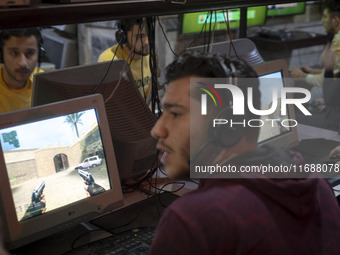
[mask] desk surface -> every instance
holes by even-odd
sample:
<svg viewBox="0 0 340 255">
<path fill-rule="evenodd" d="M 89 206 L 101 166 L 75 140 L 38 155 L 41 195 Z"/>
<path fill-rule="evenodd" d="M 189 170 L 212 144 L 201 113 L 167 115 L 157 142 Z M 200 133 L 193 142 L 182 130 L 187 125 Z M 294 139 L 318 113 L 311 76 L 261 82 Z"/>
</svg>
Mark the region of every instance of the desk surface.
<svg viewBox="0 0 340 255">
<path fill-rule="evenodd" d="M 307 47 L 326 44 L 329 40 L 328 35 L 324 34 L 310 33 L 303 31 L 294 31 L 290 32 L 296 34 L 293 39 L 288 39 L 284 41 L 277 40 L 258 36 L 249 37 L 255 44 L 259 50 L 274 51 L 292 50 L 294 49 Z"/>
<path fill-rule="evenodd" d="M 339 141 L 340 143 L 340 135 L 335 131 L 319 128 L 307 125 L 299 124 L 297 125 L 297 129 L 299 141 L 306 139 L 321 138 L 337 141 Z"/>
</svg>

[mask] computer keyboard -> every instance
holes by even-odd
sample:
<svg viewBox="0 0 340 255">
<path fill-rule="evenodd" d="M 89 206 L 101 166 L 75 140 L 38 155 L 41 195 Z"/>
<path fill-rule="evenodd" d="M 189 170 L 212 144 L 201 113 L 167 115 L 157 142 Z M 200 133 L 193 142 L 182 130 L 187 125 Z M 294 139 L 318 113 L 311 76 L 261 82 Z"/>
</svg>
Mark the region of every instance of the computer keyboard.
<svg viewBox="0 0 340 255">
<path fill-rule="evenodd" d="M 67 253 L 64 255 L 88 255 L 93 254 L 108 255 L 147 255 L 149 251 L 153 237 L 154 237 L 155 227 L 143 227 L 135 229 L 126 231 L 121 233 L 98 240 L 82 246 L 78 247 Z"/>
<path fill-rule="evenodd" d="M 283 29 L 264 29 L 259 32 L 258 33 L 258 37 L 260 37 L 272 40 L 281 41 L 293 41 L 300 40 L 309 39 L 313 38 L 317 36 L 315 33 L 309 33 L 311 32 L 297 30 L 293 31 L 287 31 Z"/>
</svg>

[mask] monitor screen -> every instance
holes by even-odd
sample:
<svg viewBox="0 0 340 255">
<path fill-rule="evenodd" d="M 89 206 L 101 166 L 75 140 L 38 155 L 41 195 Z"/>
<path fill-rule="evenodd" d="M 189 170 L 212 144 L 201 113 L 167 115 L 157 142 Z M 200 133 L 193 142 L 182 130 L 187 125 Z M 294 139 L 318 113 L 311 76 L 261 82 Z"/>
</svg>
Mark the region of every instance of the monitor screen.
<svg viewBox="0 0 340 255">
<path fill-rule="evenodd" d="M 180 33 L 183 35 L 186 34 L 193 34 L 200 33 L 206 31 L 213 30 L 218 31 L 227 29 L 227 20 L 229 20 L 229 27 L 232 29 L 238 29 L 240 25 L 240 9 L 238 8 L 236 9 L 231 9 L 218 11 L 212 14 L 212 16 L 210 12 L 204 12 L 188 13 L 180 15 L 181 29 Z M 264 25 L 266 20 L 267 6 L 258 6 L 256 7 L 247 7 L 247 27 L 254 26 Z"/>
<path fill-rule="evenodd" d="M 300 14 L 304 14 L 305 12 L 305 7 L 306 3 L 304 2 L 298 2 L 294 3 L 288 3 L 282 4 L 268 5 L 267 11 L 267 15 L 268 17 L 283 16 Z"/>
<path fill-rule="evenodd" d="M 32 94 L 32 105 L 41 105 L 45 104 L 97 93 L 102 94 L 104 98 L 108 121 L 116 156 L 119 171 L 121 179 L 127 179 L 142 175 L 154 167 L 158 159 L 156 146 L 157 140 L 151 137 L 151 130 L 156 121 L 156 117 L 151 111 L 140 94 L 132 76 L 130 69 L 124 60 L 116 60 L 68 68 L 51 72 L 42 73 L 34 76 L 34 84 Z"/>
<path fill-rule="evenodd" d="M 16 248 L 44 237 L 71 227 L 122 206 L 123 199 L 119 176 L 102 96 L 97 94 L 95 95 L 32 108 L 15 112 L 4 114 L 0 120 L 0 176 L 1 182 L 0 189 L 1 193 L 0 208 L 1 214 L 4 218 L 5 240 L 9 248 Z M 84 165 L 89 159 L 91 164 Z"/>
<path fill-rule="evenodd" d="M 287 148 L 292 146 L 298 142 L 297 129 L 295 119 L 294 106 L 291 104 L 287 104 L 285 114 L 282 113 L 281 108 L 281 89 L 290 86 L 289 82 L 287 65 L 285 60 L 277 60 L 253 66 L 259 77 L 261 97 L 261 110 L 276 109 L 267 115 L 261 117 L 263 124 L 260 129 L 259 140 L 258 139 L 259 144 L 270 143 L 280 147 Z M 276 97 L 276 107 L 272 105 Z M 287 98 L 292 97 L 288 93 Z"/>
</svg>

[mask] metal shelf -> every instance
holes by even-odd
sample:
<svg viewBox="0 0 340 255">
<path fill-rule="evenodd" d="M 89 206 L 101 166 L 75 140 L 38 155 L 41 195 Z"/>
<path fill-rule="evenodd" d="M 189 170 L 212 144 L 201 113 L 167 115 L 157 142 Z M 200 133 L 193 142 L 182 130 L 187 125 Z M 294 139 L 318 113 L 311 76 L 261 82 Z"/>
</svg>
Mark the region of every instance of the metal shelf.
<svg viewBox="0 0 340 255">
<path fill-rule="evenodd" d="M 144 0 L 140 1 L 136 0 L 122 0 L 120 1 L 106 1 L 70 3 L 44 4 L 39 4 L 31 6 L 19 7 L 4 7 L 0 8 L 0 29 L 57 25 L 101 21 L 112 20 L 130 17 L 145 16 L 158 16 L 198 11 L 215 10 L 226 8 L 230 8 L 256 6 L 277 3 L 297 2 L 290 0 L 262 0 L 258 1 L 250 0 L 216 0 L 212 1 L 194 0 Z"/>
</svg>

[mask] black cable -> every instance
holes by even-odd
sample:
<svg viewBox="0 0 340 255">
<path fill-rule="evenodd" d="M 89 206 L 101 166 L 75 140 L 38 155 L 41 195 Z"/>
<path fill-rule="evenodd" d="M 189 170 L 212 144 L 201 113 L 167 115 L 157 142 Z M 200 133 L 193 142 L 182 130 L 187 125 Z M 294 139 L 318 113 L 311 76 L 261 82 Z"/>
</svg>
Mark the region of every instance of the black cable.
<svg viewBox="0 0 340 255">
<path fill-rule="evenodd" d="M 169 182 L 165 184 L 159 188 L 156 181 L 154 185 L 153 185 L 151 181 L 149 181 L 149 185 L 156 191 L 158 191 L 157 196 L 158 196 L 158 200 L 160 204 L 161 205 L 165 208 L 169 206 L 162 202 L 161 197 L 162 192 L 167 192 L 173 194 L 179 191 L 185 187 L 186 183 L 182 181 L 175 181 Z M 164 190 L 165 187 L 172 184 L 177 184 L 181 185 L 180 187 L 175 190 L 170 191 Z M 160 212 L 159 207 L 157 207 L 159 215 L 160 215 Z M 157 174 L 156 175 L 157 177 Z"/>
<path fill-rule="evenodd" d="M 179 191 L 185 187 L 186 183 L 183 181 L 173 181 L 165 184 L 159 188 L 158 186 L 157 188 L 157 184 L 153 185 L 151 184 L 153 183 L 149 183 L 150 186 L 157 191 L 158 191 L 158 200 L 161 205 L 166 208 L 169 205 L 164 204 L 161 200 L 161 198 L 160 194 L 163 192 L 168 192 L 173 194 Z M 180 187 L 175 190 L 170 191 L 164 190 L 165 187 L 172 184 L 176 184 L 181 185 Z"/>
<path fill-rule="evenodd" d="M 112 64 L 116 56 L 116 54 L 118 50 L 118 49 L 121 44 L 123 38 L 121 38 L 120 41 L 119 41 L 113 56 L 110 63 L 104 76 L 101 81 L 94 89 L 92 93 L 93 93 L 93 94 L 97 92 L 97 91 L 102 85 L 108 74 L 110 69 L 111 69 Z"/>
<path fill-rule="evenodd" d="M 130 66 L 135 56 L 135 45 L 133 48 L 132 45 L 128 46 L 132 48 L 129 48 L 130 53 L 128 54 L 130 55 L 131 55 L 130 59 L 128 58 L 126 61 L 128 62 L 129 61 L 129 66 Z M 133 32 L 131 34 L 130 42 L 134 41 L 133 40 Z M 136 38 L 135 44 L 136 42 L 138 38 Z M 131 54 L 131 50 L 132 52 L 132 56 Z M 139 30 L 137 33 L 138 35 Z M 133 30 L 133 26 L 132 29 Z"/>
<path fill-rule="evenodd" d="M 151 85 L 152 83 L 151 91 L 148 93 L 152 93 L 151 96 L 151 104 L 152 112 L 159 118 L 161 115 L 161 108 L 159 95 L 158 90 L 158 84 L 157 69 L 158 71 L 157 58 L 155 40 L 155 27 L 156 21 L 155 17 L 148 17 L 146 18 L 148 30 L 148 35 L 150 51 L 150 55 L 149 63 L 151 74 Z M 156 110 L 158 110 L 157 114 Z"/>
<path fill-rule="evenodd" d="M 123 179 L 122 184 L 123 192 L 124 194 L 124 188 L 130 189 L 131 192 L 137 190 L 143 182 L 150 179 L 157 170 L 159 165 L 159 155 L 160 151 L 158 150 L 156 154 L 156 158 L 151 167 L 151 170 L 143 177 L 136 182 L 132 184 L 125 183 Z"/>
<path fill-rule="evenodd" d="M 230 57 L 231 52 L 231 48 L 234 50 L 236 58 L 238 58 L 238 54 L 237 54 L 236 50 L 232 41 L 232 38 L 230 30 L 229 19 L 228 10 L 225 10 L 222 12 L 226 11 L 226 15 L 223 15 L 224 17 L 225 22 L 227 27 L 227 31 L 229 36 L 229 39 L 231 47 L 230 46 L 229 48 L 229 52 L 228 57 Z"/>
<path fill-rule="evenodd" d="M 202 27 L 200 32 L 196 38 L 191 42 L 187 48 L 187 49 L 191 47 L 191 46 L 196 40 L 200 38 L 204 30 L 205 31 L 207 30 L 205 29 L 207 24 L 207 20 L 209 19 L 210 15 L 210 13 L 209 13 Z M 203 53 L 205 52 L 205 48 L 204 47 Z"/>
<path fill-rule="evenodd" d="M 169 40 L 168 39 L 165 32 L 163 27 L 160 21 L 158 16 L 157 15 L 157 20 L 160 27 L 164 36 L 165 40 L 166 40 L 171 51 L 178 59 L 178 55 L 176 54 L 172 48 L 172 47 Z"/>
<path fill-rule="evenodd" d="M 209 22 L 209 26 L 208 31 L 205 31 L 204 42 L 204 52 L 208 53 L 210 46 L 210 42 L 211 30 L 211 26 L 213 15 L 213 11 L 210 11 L 209 14 L 210 18 Z"/>
<path fill-rule="evenodd" d="M 144 28 L 141 26 L 145 24 L 139 23 L 139 27 L 137 32 L 137 36 L 135 41 L 135 45 L 138 41 L 139 38 L 140 40 L 142 53 L 141 58 L 141 84 L 143 93 L 143 97 L 146 102 L 147 97 L 146 96 L 145 90 L 144 77 L 144 56 L 143 54 L 144 48 L 142 34 L 142 29 Z M 133 59 L 135 55 L 135 51 L 134 50 L 134 54 L 131 60 L 130 64 L 131 64 Z"/>
<path fill-rule="evenodd" d="M 175 193 L 184 188 L 186 184 L 185 183 L 184 181 L 170 181 L 172 182 L 168 182 L 163 185 L 164 186 L 159 187 L 152 185 L 152 187 L 156 190 L 160 192 L 157 194 L 161 194 L 164 191 L 171 193 Z M 169 185 L 173 184 L 178 184 L 183 185 L 175 190 L 170 191 L 164 190 L 165 187 Z M 151 186 L 151 183 L 150 184 Z"/>
<path fill-rule="evenodd" d="M 165 176 L 168 176 L 162 168 L 159 168 L 160 172 Z"/>
<path fill-rule="evenodd" d="M 203 53 L 207 52 L 206 49 L 206 42 L 207 28 L 207 24 L 205 23 L 204 25 L 205 27 L 203 35 Z M 209 12 L 209 16 L 208 17 L 210 17 L 211 20 L 211 12 Z M 207 22 L 208 22 L 208 18 L 207 17 Z"/>
<path fill-rule="evenodd" d="M 191 179 L 186 180 L 189 181 L 198 185 L 199 185 L 199 182 Z"/>
<path fill-rule="evenodd" d="M 207 53 L 209 53 L 210 45 L 210 41 L 212 30 L 212 23 L 214 15 L 215 13 L 215 20 L 216 18 L 216 12 L 211 11 L 211 16 L 209 24 L 208 38 L 207 49 Z"/>
</svg>

